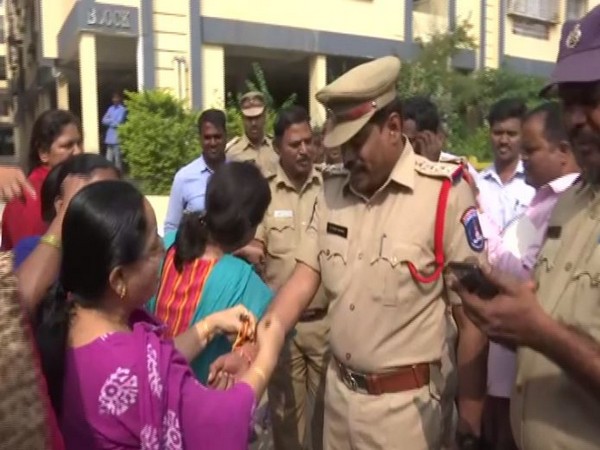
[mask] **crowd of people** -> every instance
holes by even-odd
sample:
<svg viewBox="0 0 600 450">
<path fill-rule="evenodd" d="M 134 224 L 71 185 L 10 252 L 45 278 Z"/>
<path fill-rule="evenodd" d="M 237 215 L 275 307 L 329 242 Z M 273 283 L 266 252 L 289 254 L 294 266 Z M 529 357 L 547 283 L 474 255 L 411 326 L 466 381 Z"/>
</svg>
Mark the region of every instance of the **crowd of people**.
<svg viewBox="0 0 600 450">
<path fill-rule="evenodd" d="M 228 141 L 225 112 L 209 108 L 198 117 L 198 131 L 203 153 L 174 176 L 163 237 L 151 206 L 137 187 L 123 179 L 114 145 L 110 162 L 100 155 L 83 153 L 81 125 L 72 113 L 53 109 L 39 116 L 32 131 L 27 178 L 19 168 L 0 167 L 0 193 L 7 204 L 3 214 L 0 265 L 0 367 L 5 376 L 0 387 L 0 447 L 15 449 L 246 449 L 252 441 L 260 407 L 265 402 L 275 450 L 478 449 L 509 450 L 600 449 L 600 271 L 598 201 L 600 178 L 600 73 L 590 61 L 598 56 L 599 6 L 579 21 L 564 24 L 557 64 L 542 96 L 557 95 L 531 110 L 517 97 L 498 100 L 487 115 L 494 162 L 479 174 L 466 160 L 446 152 L 446 133 L 435 104 L 426 97 L 401 98 L 396 91 L 401 62 L 391 55 L 355 67 L 315 94 L 330 116 L 321 129 L 314 129 L 306 109 L 295 105 L 278 112 L 272 137 L 265 133 L 266 104 L 260 92 L 249 92 L 240 99 L 245 133 Z M 123 113 L 118 97 L 106 116 Z M 118 143 L 117 128 L 111 127 L 111 140 Z"/>
</svg>

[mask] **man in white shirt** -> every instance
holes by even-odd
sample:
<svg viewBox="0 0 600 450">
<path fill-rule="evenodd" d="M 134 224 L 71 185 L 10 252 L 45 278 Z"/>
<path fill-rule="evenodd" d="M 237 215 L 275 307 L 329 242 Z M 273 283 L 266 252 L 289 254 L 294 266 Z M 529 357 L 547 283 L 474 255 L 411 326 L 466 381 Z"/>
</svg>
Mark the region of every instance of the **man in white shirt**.
<svg viewBox="0 0 600 450">
<path fill-rule="evenodd" d="M 496 225 L 499 229 L 503 229 L 516 217 L 522 214 L 529 204 L 536 190 L 525 182 L 525 173 L 521 159 L 521 133 L 522 119 L 526 111 L 526 104 L 521 99 L 503 99 L 492 105 L 488 117 L 488 122 L 490 126 L 490 138 L 495 160 L 492 165 L 480 173 L 477 179 L 477 186 L 479 190 L 482 209 Z"/>
</svg>

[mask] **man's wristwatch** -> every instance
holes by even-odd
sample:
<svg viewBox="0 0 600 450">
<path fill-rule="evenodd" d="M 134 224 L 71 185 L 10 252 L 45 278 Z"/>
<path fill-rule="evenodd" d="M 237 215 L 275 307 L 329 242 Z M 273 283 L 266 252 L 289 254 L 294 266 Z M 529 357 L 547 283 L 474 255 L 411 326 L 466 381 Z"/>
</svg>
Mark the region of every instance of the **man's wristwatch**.
<svg viewBox="0 0 600 450">
<path fill-rule="evenodd" d="M 480 438 L 471 433 L 465 433 L 457 432 L 456 437 L 456 441 L 457 445 L 460 450 L 481 450 L 482 448 L 481 442 L 482 442 Z"/>
</svg>

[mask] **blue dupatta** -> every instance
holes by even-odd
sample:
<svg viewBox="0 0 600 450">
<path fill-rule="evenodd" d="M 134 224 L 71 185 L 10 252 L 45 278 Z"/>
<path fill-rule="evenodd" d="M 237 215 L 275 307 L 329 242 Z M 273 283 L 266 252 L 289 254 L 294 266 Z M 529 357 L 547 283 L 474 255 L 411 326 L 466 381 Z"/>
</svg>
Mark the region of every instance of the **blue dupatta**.
<svg viewBox="0 0 600 450">
<path fill-rule="evenodd" d="M 199 305 L 193 316 L 191 324 L 195 324 L 211 314 L 242 304 L 260 320 L 266 311 L 273 298 L 273 292 L 259 277 L 250 264 L 240 258 L 227 254 L 222 257 L 214 266 L 205 283 Z M 206 384 L 210 366 L 218 357 L 231 351 L 232 345 L 225 336 L 216 336 L 201 353 L 198 357 L 191 362 L 191 366 L 198 379 Z M 165 247 L 169 248 L 173 245 L 176 232 L 171 232 L 166 234 L 164 239 Z M 148 304 L 148 308 L 153 314 L 156 310 L 156 295 Z"/>
</svg>

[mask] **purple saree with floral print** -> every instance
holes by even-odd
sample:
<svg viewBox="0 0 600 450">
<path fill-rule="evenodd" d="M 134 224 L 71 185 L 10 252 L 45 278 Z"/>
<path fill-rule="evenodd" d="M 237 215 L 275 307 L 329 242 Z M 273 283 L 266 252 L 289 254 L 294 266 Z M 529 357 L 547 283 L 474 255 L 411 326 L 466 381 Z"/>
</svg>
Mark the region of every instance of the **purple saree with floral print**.
<svg viewBox="0 0 600 450">
<path fill-rule="evenodd" d="M 178 450 L 182 449 L 241 450 L 247 448 L 255 399 L 254 393 L 247 384 L 239 383 L 227 391 L 210 390 L 199 383 L 185 360 L 174 348 L 172 342 L 159 337 L 159 328 L 148 319 L 136 322 L 131 333 L 117 332 L 101 337 L 86 345 L 69 350 L 67 355 L 62 414 L 60 422 L 67 449 L 115 449 Z"/>
</svg>

